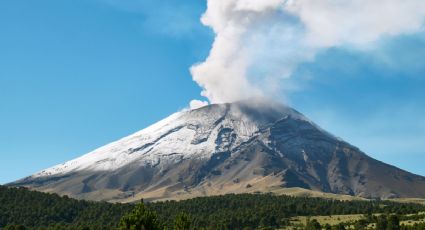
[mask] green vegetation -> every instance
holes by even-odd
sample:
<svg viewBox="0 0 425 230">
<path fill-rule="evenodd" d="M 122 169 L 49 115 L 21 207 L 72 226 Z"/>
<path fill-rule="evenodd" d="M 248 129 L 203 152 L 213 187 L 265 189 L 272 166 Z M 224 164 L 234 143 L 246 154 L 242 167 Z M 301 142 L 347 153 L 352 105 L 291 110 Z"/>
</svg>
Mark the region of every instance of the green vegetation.
<svg viewBox="0 0 425 230">
<path fill-rule="evenodd" d="M 410 215 L 412 214 L 406 214 L 406 215 L 394 213 L 395 214 L 380 214 L 372 215 L 368 214 L 362 215 L 346 215 L 324 216 L 298 217 L 291 218 L 290 223 L 283 229 L 328 229 L 333 230 L 338 229 L 373 230 L 421 230 L 425 229 L 425 215 L 421 213 Z"/>
<path fill-rule="evenodd" d="M 174 230 L 184 230 L 191 229 L 192 221 L 190 216 L 185 213 L 181 213 L 175 218 L 174 223 Z"/>
<path fill-rule="evenodd" d="M 269 194 L 250 194 L 232 195 L 198 198 L 182 201 L 171 201 L 133 205 L 129 204 L 113 204 L 102 202 L 96 202 L 80 201 L 66 197 L 13 188 L 0 187 L 0 229 L 82 229 L 86 230 L 93 229 L 148 230 L 171 229 L 181 230 L 198 229 L 303 229 L 314 230 L 318 229 L 335 230 L 349 229 L 364 230 L 368 229 L 389 230 L 410 230 L 425 229 L 425 206 L 417 204 L 401 203 L 394 203 L 387 201 L 341 201 L 317 198 L 310 198 L 283 196 L 277 196 Z"/>
<path fill-rule="evenodd" d="M 49 228 L 52 229 L 114 229 L 122 216 L 133 208 L 133 205 L 123 204 L 112 204 L 104 202 L 96 202 L 80 201 L 66 197 L 61 197 L 57 195 L 31 191 L 21 188 L 7 188 L 0 185 L 0 228 L 11 229 L 20 229 L 24 226 L 28 228 L 41 229 Z"/>
<path fill-rule="evenodd" d="M 159 230 L 164 229 L 164 228 L 163 224 L 159 221 L 156 213 L 147 209 L 143 202 L 142 202 L 136 206 L 131 212 L 123 216 L 120 221 L 119 228 L 119 229 L 126 230 Z"/>
<path fill-rule="evenodd" d="M 308 198 L 284 196 L 277 196 L 269 194 L 241 194 L 239 195 L 229 195 L 200 198 L 196 198 L 179 202 L 173 201 L 160 202 L 148 204 L 149 208 L 157 212 L 160 220 L 170 228 L 177 214 L 184 212 L 192 216 L 194 228 L 221 229 L 241 229 L 245 228 L 252 229 L 263 227 L 283 228 L 289 225 L 291 217 L 302 216 L 312 216 L 360 214 L 385 213 L 411 214 L 420 212 L 424 210 L 424 206 L 417 204 L 395 203 L 387 201 L 341 201 L 316 198 Z"/>
</svg>

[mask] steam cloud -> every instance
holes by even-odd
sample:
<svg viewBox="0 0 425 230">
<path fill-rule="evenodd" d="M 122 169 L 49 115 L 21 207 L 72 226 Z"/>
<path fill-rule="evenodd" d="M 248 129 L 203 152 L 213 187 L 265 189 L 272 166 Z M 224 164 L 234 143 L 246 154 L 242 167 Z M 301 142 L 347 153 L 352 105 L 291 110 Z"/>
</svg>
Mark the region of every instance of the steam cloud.
<svg viewBox="0 0 425 230">
<path fill-rule="evenodd" d="M 212 103 L 230 102 L 256 96 L 266 96 L 280 91 L 280 83 L 282 79 L 289 78 L 296 67 L 301 63 L 314 59 L 316 53 L 322 49 L 346 46 L 363 49 L 371 46 L 382 37 L 413 33 L 417 32 L 422 29 L 425 16 L 425 0 L 420 0 L 207 0 L 207 10 L 201 19 L 203 24 L 212 28 L 216 36 L 208 58 L 203 62 L 192 66 L 191 71 L 193 78 L 203 89 L 201 95 L 207 98 Z M 195 106 L 201 106 L 200 100 L 192 103 Z"/>
</svg>

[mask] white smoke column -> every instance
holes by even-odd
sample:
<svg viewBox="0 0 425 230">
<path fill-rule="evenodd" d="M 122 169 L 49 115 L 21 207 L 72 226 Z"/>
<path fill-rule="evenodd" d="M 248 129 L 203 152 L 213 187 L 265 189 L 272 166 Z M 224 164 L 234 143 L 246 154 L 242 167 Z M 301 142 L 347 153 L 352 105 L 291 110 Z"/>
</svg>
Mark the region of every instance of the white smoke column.
<svg viewBox="0 0 425 230">
<path fill-rule="evenodd" d="M 209 103 L 205 101 L 197 100 L 192 100 L 190 103 L 190 109 L 197 109 L 208 105 Z"/>
<path fill-rule="evenodd" d="M 301 63 L 312 60 L 319 50 L 331 47 L 349 46 L 353 48 L 371 48 L 380 38 L 385 37 L 417 32 L 423 28 L 425 12 L 425 0 L 420 0 L 207 0 L 207 10 L 201 20 L 203 24 L 212 28 L 216 35 L 212 48 L 208 57 L 204 62 L 194 65 L 191 69 L 192 77 L 203 89 L 202 95 L 209 99 L 213 103 L 230 102 L 256 96 L 268 96 L 280 90 L 281 79 L 290 77 L 294 69 Z"/>
</svg>

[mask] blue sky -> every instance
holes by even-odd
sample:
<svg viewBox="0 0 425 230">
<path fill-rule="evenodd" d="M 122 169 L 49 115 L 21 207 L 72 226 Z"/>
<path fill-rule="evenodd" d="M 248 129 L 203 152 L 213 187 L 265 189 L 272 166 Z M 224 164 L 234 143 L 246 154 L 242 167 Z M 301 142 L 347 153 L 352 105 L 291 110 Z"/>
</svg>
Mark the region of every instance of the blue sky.
<svg viewBox="0 0 425 230">
<path fill-rule="evenodd" d="M 161 2 L 145 0 L 42 0 L 38 1 L 22 0 L 7 0 L 0 3 L 0 184 L 15 180 L 40 170 L 74 158 L 110 142 L 139 130 L 187 106 L 191 99 L 204 99 L 199 96 L 201 89 L 192 80 L 188 69 L 192 64 L 202 61 L 207 56 L 213 40 L 213 33 L 198 21 L 206 6 L 204 1 L 186 0 L 166 0 Z M 296 89 L 282 96 L 286 102 L 305 114 L 324 128 L 358 147 L 375 158 L 421 175 L 425 175 L 425 61 L 425 31 L 414 34 L 384 39 L 372 50 L 339 49 L 335 48 L 321 51 L 314 60 L 300 65 L 288 83 Z"/>
</svg>

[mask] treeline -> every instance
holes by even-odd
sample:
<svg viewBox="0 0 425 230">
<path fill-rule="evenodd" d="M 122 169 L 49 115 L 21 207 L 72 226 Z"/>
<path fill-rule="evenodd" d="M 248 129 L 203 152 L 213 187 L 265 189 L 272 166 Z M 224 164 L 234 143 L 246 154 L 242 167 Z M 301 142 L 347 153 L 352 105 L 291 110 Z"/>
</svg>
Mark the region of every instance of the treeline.
<svg viewBox="0 0 425 230">
<path fill-rule="evenodd" d="M 4 228 L 9 225 L 8 229 L 14 229 L 10 227 L 23 226 L 34 229 L 115 229 L 121 217 L 126 213 L 133 209 L 134 205 L 124 204 L 114 204 L 103 202 L 98 202 L 80 201 L 66 197 L 61 197 L 57 195 L 31 191 L 23 188 L 8 188 L 0 185 L 0 228 Z"/>
<path fill-rule="evenodd" d="M 355 221 L 351 221 L 337 224 L 332 226 L 328 224 L 322 225 L 315 219 L 308 219 L 306 225 L 300 228 L 306 230 L 346 230 L 350 229 L 359 230 L 425 230 L 425 223 L 416 223 L 408 225 L 404 224 L 401 224 L 401 219 L 410 220 L 412 219 L 409 217 L 417 218 L 413 216 L 420 216 L 418 215 L 413 215 L 387 214 L 380 215 L 365 215 L 362 219 Z"/>
<path fill-rule="evenodd" d="M 98 229 L 164 229 L 212 229 L 216 230 L 225 229 L 277 229 L 289 226 L 291 217 L 302 216 L 361 214 L 372 218 L 374 213 L 387 214 L 388 216 L 396 214 L 402 219 L 408 214 L 415 214 L 425 211 L 425 207 L 418 204 L 411 204 L 393 203 L 386 201 L 340 201 L 316 198 L 307 198 L 284 196 L 277 196 L 269 194 L 250 194 L 232 195 L 198 198 L 182 201 L 169 201 L 134 205 L 130 204 L 114 204 L 103 202 L 80 201 L 66 197 L 14 188 L 0 187 L 0 229 Z M 418 228 L 408 227 L 402 229 L 411 230 L 421 229 L 419 224 Z M 157 227 L 153 228 L 140 228 L 147 224 Z M 369 218 L 368 223 L 374 221 Z M 421 219 L 419 215 L 414 218 Z M 335 228 L 344 226 L 332 226 Z"/>
<path fill-rule="evenodd" d="M 317 220 L 308 218 L 306 225 L 292 225 L 288 218 L 280 226 L 274 220 L 273 224 L 261 221 L 251 222 L 253 226 L 247 225 L 242 222 L 232 222 L 231 225 L 222 221 L 222 216 L 210 219 L 207 225 L 199 225 L 199 219 L 200 213 L 196 213 L 191 215 L 183 211 L 170 212 L 169 214 L 179 213 L 173 217 L 172 214 L 165 219 L 165 214 L 159 215 L 151 209 L 153 205 L 157 205 L 161 206 L 165 203 L 188 203 L 186 202 L 169 202 L 149 204 L 150 208 L 143 203 L 141 203 L 131 212 L 125 215 L 121 220 L 118 229 L 123 230 L 163 230 L 172 229 L 176 230 L 207 229 L 242 229 L 246 230 L 251 229 L 259 229 L 263 230 L 276 229 L 311 230 L 346 230 L 350 229 L 359 230 L 424 230 L 425 223 L 421 222 L 409 225 L 401 224 L 400 220 L 416 221 L 423 220 L 424 214 L 420 213 L 413 214 L 398 212 L 394 212 L 394 206 L 401 208 L 400 210 L 410 210 L 403 208 L 407 205 L 387 202 L 376 202 L 377 208 L 374 204 L 370 210 L 381 211 L 378 215 L 366 214 L 359 220 L 343 222 L 333 225 L 326 224 L 322 226 Z M 372 203 L 370 202 L 343 202 L 335 201 L 327 204 L 335 204 L 339 205 L 344 204 L 344 207 L 351 204 L 355 203 L 354 206 L 361 207 L 361 203 Z M 319 206 L 324 201 L 329 200 L 313 199 L 303 199 L 308 201 L 312 201 L 312 207 Z M 253 198 L 253 195 L 228 195 L 223 197 L 227 198 L 233 196 L 233 198 L 238 197 Z M 225 202 L 218 206 L 218 211 L 212 213 L 220 212 L 224 205 L 229 204 Z M 220 201 L 224 201 L 216 198 L 223 198 L 221 197 L 211 197 L 203 200 L 211 200 L 211 198 Z M 420 211 L 423 207 L 412 205 L 419 208 L 415 211 Z M 291 197 L 278 197 L 282 199 L 291 199 Z M 261 195 L 258 199 L 263 200 L 264 196 Z M 309 211 L 310 206 L 303 206 Z M 293 198 L 298 201 L 301 198 Z M 350 209 L 345 210 L 350 212 Z M 316 215 L 323 215 L 321 213 Z"/>
<path fill-rule="evenodd" d="M 152 203 L 148 204 L 148 207 L 158 213 L 159 218 L 170 227 L 178 213 L 188 213 L 192 218 L 194 228 L 221 229 L 253 229 L 263 227 L 281 228 L 289 225 L 289 218 L 297 216 L 334 215 L 355 214 L 390 213 L 404 214 L 417 213 L 425 210 L 424 206 L 417 204 L 412 204 L 394 203 L 386 201 L 341 201 L 317 198 L 308 198 L 284 196 L 278 196 L 270 194 L 242 194 L 238 195 L 229 195 L 200 198 L 196 198 L 179 202 L 171 201 Z"/>
</svg>

